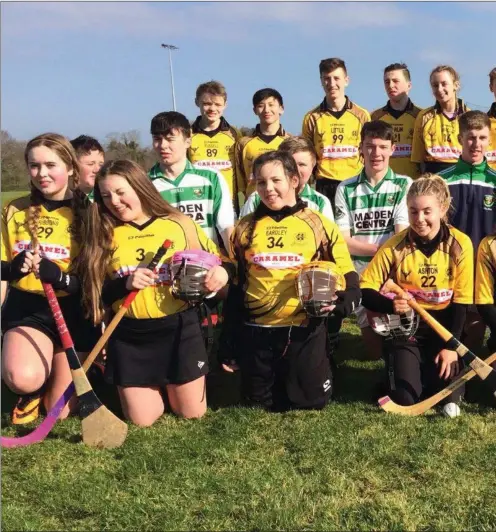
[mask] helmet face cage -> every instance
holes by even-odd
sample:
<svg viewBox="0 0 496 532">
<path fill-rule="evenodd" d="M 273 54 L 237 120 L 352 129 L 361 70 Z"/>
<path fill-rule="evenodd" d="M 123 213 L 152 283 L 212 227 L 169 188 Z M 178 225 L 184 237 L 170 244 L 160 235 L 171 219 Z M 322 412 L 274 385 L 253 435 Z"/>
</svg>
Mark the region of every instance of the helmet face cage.
<svg viewBox="0 0 496 532">
<path fill-rule="evenodd" d="M 322 308 L 331 306 L 334 302 L 334 298 L 336 291 L 345 289 L 345 280 L 341 273 L 337 271 L 337 267 L 329 263 L 321 262 L 317 262 L 308 264 L 302 267 L 296 278 L 296 289 L 299 300 L 308 315 L 315 317 L 322 317 L 328 315 L 328 311 L 322 311 Z"/>
<path fill-rule="evenodd" d="M 408 339 L 415 335 L 419 325 L 420 320 L 420 316 L 411 309 L 407 314 L 398 315 L 396 314 L 384 314 L 368 313 L 369 322 L 374 332 L 383 336 L 395 339 Z"/>
<path fill-rule="evenodd" d="M 220 259 L 214 255 L 208 253 L 202 252 L 189 253 L 185 252 L 177 252 L 174 255 L 170 265 L 170 271 L 172 283 L 171 290 L 174 297 L 181 300 L 191 303 L 196 303 L 214 294 L 208 294 L 203 284 L 207 273 L 213 266 L 222 264 Z"/>
</svg>

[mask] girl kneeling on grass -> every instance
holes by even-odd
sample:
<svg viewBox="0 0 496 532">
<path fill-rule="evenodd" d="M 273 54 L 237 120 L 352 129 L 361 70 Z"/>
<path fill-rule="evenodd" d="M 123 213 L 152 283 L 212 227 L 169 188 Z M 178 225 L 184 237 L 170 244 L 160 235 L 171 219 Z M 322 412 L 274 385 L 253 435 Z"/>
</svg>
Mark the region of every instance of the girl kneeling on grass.
<svg viewBox="0 0 496 532">
<path fill-rule="evenodd" d="M 250 403 L 280 411 L 292 408 L 324 408 L 332 394 L 332 373 L 327 351 L 327 335 L 325 319 L 308 317 L 297 296 L 295 281 L 299 266 L 315 261 L 328 261 L 337 264 L 346 281 L 346 290 L 336 293 L 339 298 L 328 310 L 343 317 L 350 314 L 360 300 L 359 282 L 344 240 L 337 226 L 322 215 L 309 209 L 296 193 L 299 183 L 298 170 L 292 155 L 275 150 L 261 155 L 254 161 L 253 172 L 261 202 L 253 213 L 243 218 L 236 226 L 231 243 L 231 254 L 238 267 L 238 280 L 243 296 L 243 327 L 240 334 L 238 363 L 241 368 L 243 392 Z M 224 369 L 232 371 L 233 365 L 224 364 Z"/>
<path fill-rule="evenodd" d="M 9 388 L 20 396 L 11 416 L 13 424 L 25 424 L 38 418 L 42 395 L 47 409 L 51 408 L 72 380 L 69 367 L 41 282 L 52 283 L 71 335 L 79 352 L 88 352 L 98 340 L 99 332 L 84 316 L 79 293 L 79 282 L 77 277 L 68 273 L 80 246 L 80 222 L 85 200 L 78 190 L 79 168 L 75 152 L 67 139 L 58 134 L 45 133 L 29 141 L 25 150 L 25 160 L 30 176 L 31 195 L 13 200 L 4 208 L 2 218 L 1 264 L 2 282 L 9 282 L 9 293 L 2 310 L 3 347 L 2 352 L 2 377 Z M 69 408 L 65 407 L 61 417 L 67 416 Z"/>
<path fill-rule="evenodd" d="M 102 320 L 104 310 L 102 304 L 111 305 L 113 313 L 117 312 L 125 297 L 133 290 L 139 290 L 138 294 L 108 341 L 105 381 L 117 385 L 125 417 L 137 425 L 150 426 L 164 413 L 164 402 L 161 393 L 165 392 L 172 410 L 176 415 L 187 418 L 200 417 L 206 412 L 205 377 L 208 371 L 207 355 L 201 332 L 197 309 L 172 295 L 167 265 L 175 251 L 190 249 L 205 250 L 218 256 L 217 247 L 191 219 L 171 206 L 162 198 L 144 172 L 136 163 L 125 159 L 106 163 L 97 174 L 94 192 L 94 202 L 88 210 L 86 243 L 77 265 L 83 286 L 84 302 L 97 323 Z M 216 292 L 228 283 L 228 273 L 223 266 L 214 266 L 206 275 L 204 285 L 207 291 Z M 155 273 L 145 267 L 167 237 L 173 244 L 159 264 L 159 274 Z"/>
<path fill-rule="evenodd" d="M 466 316 L 466 306 L 473 303 L 473 248 L 469 237 L 447 224 L 446 217 L 451 201 L 449 189 L 445 181 L 438 175 L 426 174 L 414 181 L 407 195 L 407 203 L 410 227 L 392 237 L 384 243 L 361 276 L 362 304 L 371 311 L 386 314 L 404 315 L 411 311 L 406 298 L 397 296 L 392 300 L 382 295 L 381 288 L 388 279 L 392 279 L 413 297 L 456 337 L 460 339 Z M 385 343 L 384 353 L 389 374 L 390 397 L 400 405 L 411 405 L 417 403 L 423 394 L 431 395 L 443 388 L 457 376 L 461 363 L 456 352 L 446 348 L 439 336 L 424 322 L 420 321 L 418 329 L 411 338 L 389 338 Z M 459 409 L 456 404 L 463 395 L 463 386 L 445 399 L 443 411 L 448 415 L 459 414 Z"/>
</svg>

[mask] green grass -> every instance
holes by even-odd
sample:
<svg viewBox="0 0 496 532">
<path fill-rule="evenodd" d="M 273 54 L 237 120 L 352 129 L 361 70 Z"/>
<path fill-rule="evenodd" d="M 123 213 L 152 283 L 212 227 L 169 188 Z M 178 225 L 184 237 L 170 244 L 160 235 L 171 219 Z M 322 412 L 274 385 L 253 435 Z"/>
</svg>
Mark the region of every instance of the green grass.
<svg viewBox="0 0 496 532">
<path fill-rule="evenodd" d="M 22 190 L 24 191 L 15 190 L 17 191 L 3 191 L 1 192 L 1 196 L 2 206 L 6 205 L 8 202 L 13 200 L 17 198 L 28 194 L 30 192 Z"/>
<path fill-rule="evenodd" d="M 237 378 L 226 374 L 213 374 L 209 381 L 210 410 L 203 419 L 186 421 L 166 416 L 150 429 L 131 427 L 125 444 L 117 450 L 94 450 L 80 442 L 80 421 L 73 418 L 58 424 L 45 442 L 27 448 L 2 451 L 2 518 L 4 530 L 462 530 L 494 531 L 496 522 L 496 410 L 473 403 L 464 403 L 462 417 L 448 420 L 434 411 L 423 417 L 409 418 L 385 414 L 376 407 L 374 391 L 383 370 L 382 363 L 360 360 L 363 349 L 355 325 L 345 325 L 339 354 L 335 401 L 321 412 L 295 412 L 274 414 L 230 404 L 237 400 Z M 2 393 L 4 435 L 15 435 L 16 430 L 6 426 L 12 395 Z M 471 396 L 488 397 L 475 379 Z M 109 402 L 115 408 L 115 396 Z"/>
</svg>

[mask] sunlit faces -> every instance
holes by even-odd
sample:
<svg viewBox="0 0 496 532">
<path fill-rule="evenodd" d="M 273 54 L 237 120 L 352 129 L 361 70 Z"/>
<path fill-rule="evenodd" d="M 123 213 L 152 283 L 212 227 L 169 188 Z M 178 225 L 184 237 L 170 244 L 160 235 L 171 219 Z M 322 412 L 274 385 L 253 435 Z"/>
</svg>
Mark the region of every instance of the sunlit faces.
<svg viewBox="0 0 496 532">
<path fill-rule="evenodd" d="M 343 68 L 339 67 L 333 71 L 321 74 L 320 78 L 322 86 L 327 96 L 330 100 L 334 100 L 345 97 L 345 90 L 349 83 L 349 79 Z"/>
<path fill-rule="evenodd" d="M 299 182 L 298 191 L 301 191 L 309 180 L 313 172 L 316 162 L 315 158 L 312 153 L 303 151 L 302 152 L 293 153 L 293 158 L 297 164 L 299 176 Z"/>
<path fill-rule="evenodd" d="M 459 89 L 459 82 L 454 80 L 452 74 L 448 71 L 443 71 L 432 74 L 430 81 L 432 92 L 437 101 L 441 104 L 450 102 L 456 98 L 456 93 Z"/>
<path fill-rule="evenodd" d="M 395 70 L 384 73 L 384 85 L 387 95 L 390 100 L 395 102 L 400 101 L 404 96 L 408 95 L 411 88 L 411 82 L 406 79 L 405 74 L 403 70 Z"/>
<path fill-rule="evenodd" d="M 465 132 L 458 137 L 459 140 L 462 146 L 462 152 L 461 156 L 464 161 L 471 164 L 480 164 L 484 158 L 484 154 L 487 152 L 490 141 L 490 132 L 488 127 L 484 127 L 481 129 L 473 129 Z"/>
<path fill-rule="evenodd" d="M 79 184 L 79 187 L 83 192 L 88 193 L 93 189 L 96 175 L 104 163 L 104 155 L 101 151 L 93 150 L 87 154 L 81 155 L 78 159 L 81 168 L 81 172 Z"/>
<path fill-rule="evenodd" d="M 227 105 L 224 97 L 207 93 L 203 93 L 199 99 L 196 103 L 200 110 L 202 117 L 206 119 L 208 122 L 213 123 L 221 119 L 222 116 Z"/>
<path fill-rule="evenodd" d="M 174 129 L 166 135 L 164 134 L 152 135 L 152 144 L 154 150 L 160 158 L 161 163 L 166 166 L 171 166 L 186 159 L 187 150 L 191 144 L 191 138 L 185 137 L 180 129 Z"/>
<path fill-rule="evenodd" d="M 441 221 L 447 212 L 447 208 L 442 207 L 437 197 L 433 195 L 424 195 L 422 196 L 416 196 L 408 199 L 408 207 L 409 221 L 412 228 L 421 238 L 428 240 L 432 240 L 437 234 L 440 228 Z"/>
<path fill-rule="evenodd" d="M 28 154 L 28 170 L 33 184 L 46 198 L 54 200 L 61 200 L 66 199 L 69 183 L 69 179 L 73 174 L 73 169 L 67 167 L 64 161 L 58 156 L 56 152 L 45 146 L 39 146 L 31 149 Z"/>
<path fill-rule="evenodd" d="M 259 120 L 262 125 L 270 125 L 280 121 L 280 118 L 284 112 L 284 108 L 277 99 L 271 96 L 263 100 L 257 104 L 254 108 L 254 113 L 258 116 Z"/>
<path fill-rule="evenodd" d="M 257 191 L 263 203 L 272 210 L 279 210 L 286 206 L 292 206 L 296 204 L 296 191 L 299 185 L 299 180 L 298 176 L 287 177 L 281 163 L 276 161 L 264 164 L 258 171 L 255 177 Z"/>
<path fill-rule="evenodd" d="M 365 172 L 369 174 L 375 174 L 387 169 L 389 165 L 389 161 L 394 151 L 395 147 L 392 141 L 366 136 L 360 145 L 360 151 L 363 157 L 364 161 Z"/>
<path fill-rule="evenodd" d="M 118 175 L 110 174 L 100 181 L 98 185 L 104 204 L 113 216 L 124 222 L 133 222 L 140 225 L 150 219 L 143 211 L 140 199 L 133 188 L 125 178 Z"/>
</svg>

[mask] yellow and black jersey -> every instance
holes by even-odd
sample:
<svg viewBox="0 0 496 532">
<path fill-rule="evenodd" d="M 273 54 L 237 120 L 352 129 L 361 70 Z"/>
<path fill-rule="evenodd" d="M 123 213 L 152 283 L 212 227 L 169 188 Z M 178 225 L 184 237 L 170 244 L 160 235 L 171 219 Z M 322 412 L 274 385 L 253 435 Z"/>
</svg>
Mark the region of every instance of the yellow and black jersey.
<svg viewBox="0 0 496 532">
<path fill-rule="evenodd" d="M 155 284 L 139 291 L 125 316 L 136 319 L 159 318 L 173 314 L 186 309 L 189 305 L 182 301 L 174 298 L 171 292 L 169 270 L 169 264 L 174 252 L 189 249 L 200 249 L 219 255 L 216 245 L 209 239 L 201 228 L 187 216 L 178 214 L 172 214 L 163 218 L 152 218 L 142 226 L 132 223 L 123 223 L 114 229 L 114 245 L 115 250 L 107 270 L 108 278 L 115 279 L 132 274 L 139 267 L 145 267 L 149 262 L 167 237 L 173 243 L 155 270 L 159 276 Z M 112 307 L 116 313 L 124 300 L 120 299 L 114 302 Z"/>
<path fill-rule="evenodd" d="M 274 215 L 261 206 L 253 213 L 241 219 L 236 226 L 231 241 L 231 257 L 237 263 L 238 279 L 244 294 L 244 307 L 248 323 L 264 326 L 285 326 L 306 324 L 308 318 L 297 297 L 295 279 L 301 266 L 316 260 L 330 261 L 336 264 L 343 275 L 355 271 L 345 242 L 336 224 L 319 213 L 306 208 L 300 201 L 295 207 L 286 209 Z M 252 231 L 254 217 L 257 223 Z M 248 244 L 252 234 L 251 246 Z"/>
<path fill-rule="evenodd" d="M 290 136 L 281 126 L 275 135 L 265 135 L 261 133 L 259 124 L 257 125 L 252 136 L 247 136 L 243 137 L 236 142 L 235 149 L 235 174 L 237 185 L 237 192 L 243 193 L 246 198 L 255 191 L 255 183 L 252 174 L 253 161 L 263 153 L 276 150 L 284 140 Z"/>
<path fill-rule="evenodd" d="M 495 295 L 494 291 L 495 287 L 496 267 L 496 236 L 486 236 L 481 242 L 478 249 L 476 263 L 475 292 L 475 304 L 480 305 L 495 304 Z"/>
<path fill-rule="evenodd" d="M 496 170 L 496 102 L 494 102 L 488 112 L 491 124 L 490 137 L 490 144 L 488 150 L 485 155 L 488 161 L 489 165 L 492 169 Z"/>
<path fill-rule="evenodd" d="M 67 271 L 71 262 L 79 252 L 79 247 L 72 234 L 73 214 L 71 199 L 58 201 L 48 200 L 41 201 L 37 227 L 40 255 L 56 263 L 63 272 Z M 1 261 L 11 262 L 21 252 L 31 250 L 31 235 L 28 228 L 29 211 L 31 204 L 30 195 L 11 201 L 3 210 L 1 225 Z M 43 288 L 40 280 L 31 273 L 20 279 L 10 282 L 12 286 L 21 290 L 44 296 Z M 57 291 L 56 296 L 66 296 L 67 292 Z"/>
<path fill-rule="evenodd" d="M 416 164 L 411 161 L 412 144 L 414 133 L 415 120 L 421 110 L 409 99 L 407 104 L 404 110 L 398 111 L 392 108 L 389 101 L 385 106 L 372 112 L 371 119 L 384 121 L 392 126 L 394 134 L 393 139 L 395 146 L 395 150 L 389 164 L 396 174 L 406 175 L 412 178 L 417 178 L 419 173 Z"/>
<path fill-rule="evenodd" d="M 371 289 L 380 291 L 386 281 L 391 279 L 414 296 L 422 307 L 429 310 L 443 310 L 452 303 L 473 304 L 474 273 L 473 268 L 473 247 L 469 237 L 451 226 L 442 224 L 437 245 L 427 255 L 419 248 L 418 237 L 412 229 L 408 228 L 394 236 L 384 243 L 362 274 L 360 285 L 361 289 Z"/>
<path fill-rule="evenodd" d="M 222 117 L 218 128 L 211 131 L 206 131 L 200 128 L 201 117 L 197 117 L 192 126 L 192 136 L 191 145 L 187 152 L 188 158 L 195 167 L 200 168 L 205 168 L 220 171 L 224 177 L 228 185 L 231 196 L 233 198 L 234 182 L 234 149 L 235 143 L 240 136 L 239 132 L 233 127 Z"/>
<path fill-rule="evenodd" d="M 314 146 L 318 156 L 316 176 L 320 178 L 324 178 L 342 181 L 360 173 L 362 166 L 359 155 L 360 136 L 363 125 L 370 120 L 370 114 L 366 110 L 351 102 L 347 96 L 344 108 L 338 112 L 331 111 L 328 107 L 325 97 L 321 104 L 307 113 L 303 119 L 302 130 L 302 135 L 308 139 Z"/>
<path fill-rule="evenodd" d="M 426 163 L 428 171 L 436 171 L 435 164 L 437 163 L 452 164 L 456 163 L 461 153 L 461 145 L 458 139 L 459 133 L 459 126 L 458 119 L 460 115 L 469 110 L 462 99 L 458 99 L 454 116 L 449 118 L 443 113 L 438 102 L 433 106 L 423 110 L 417 116 L 415 123 L 411 159 L 412 163 Z"/>
</svg>

